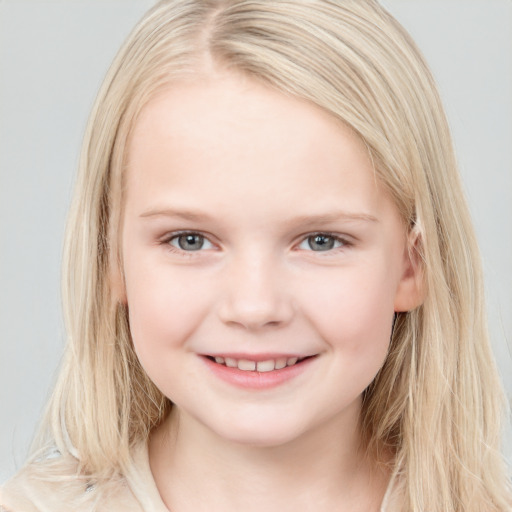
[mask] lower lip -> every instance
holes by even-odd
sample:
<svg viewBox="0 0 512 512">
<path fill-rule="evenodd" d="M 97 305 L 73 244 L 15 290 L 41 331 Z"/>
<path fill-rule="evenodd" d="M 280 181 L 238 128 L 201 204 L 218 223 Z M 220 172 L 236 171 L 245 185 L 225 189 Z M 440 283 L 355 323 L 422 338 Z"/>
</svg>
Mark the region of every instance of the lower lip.
<svg viewBox="0 0 512 512">
<path fill-rule="evenodd" d="M 313 361 L 315 357 L 308 358 L 292 366 L 288 366 L 284 368 L 267 372 L 250 371 L 246 371 L 216 363 L 207 357 L 203 357 L 203 359 L 210 370 L 220 379 L 232 385 L 243 388 L 256 390 L 273 388 L 283 384 L 303 373 Z"/>
</svg>

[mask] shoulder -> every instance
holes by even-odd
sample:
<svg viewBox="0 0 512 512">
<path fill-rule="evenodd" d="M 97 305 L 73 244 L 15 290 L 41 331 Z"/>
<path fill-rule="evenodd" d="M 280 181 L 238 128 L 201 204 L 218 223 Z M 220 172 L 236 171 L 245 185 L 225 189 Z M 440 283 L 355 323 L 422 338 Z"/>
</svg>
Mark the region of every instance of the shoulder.
<svg viewBox="0 0 512 512">
<path fill-rule="evenodd" d="M 0 488 L 0 512 L 68 512 L 72 510 L 76 512 L 105 512 L 113 510 L 122 510 L 126 512 L 142 512 L 140 505 L 123 478 L 120 478 L 99 484 L 88 480 L 78 473 L 78 465 L 76 459 L 70 456 L 57 456 L 30 463 Z"/>
</svg>

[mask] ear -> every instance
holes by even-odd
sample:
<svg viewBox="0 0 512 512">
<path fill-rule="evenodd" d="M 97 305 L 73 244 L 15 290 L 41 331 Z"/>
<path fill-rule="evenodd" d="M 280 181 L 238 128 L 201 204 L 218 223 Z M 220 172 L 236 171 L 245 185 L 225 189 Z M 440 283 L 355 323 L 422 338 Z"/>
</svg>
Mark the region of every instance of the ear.
<svg viewBox="0 0 512 512">
<path fill-rule="evenodd" d="M 395 297 L 394 308 L 395 312 L 405 312 L 410 311 L 420 306 L 424 302 L 425 298 L 424 267 L 421 255 L 421 237 L 420 232 L 416 229 L 412 229 L 409 233 L 406 246 L 404 252 L 404 257 L 403 272 L 397 290 Z"/>
</svg>

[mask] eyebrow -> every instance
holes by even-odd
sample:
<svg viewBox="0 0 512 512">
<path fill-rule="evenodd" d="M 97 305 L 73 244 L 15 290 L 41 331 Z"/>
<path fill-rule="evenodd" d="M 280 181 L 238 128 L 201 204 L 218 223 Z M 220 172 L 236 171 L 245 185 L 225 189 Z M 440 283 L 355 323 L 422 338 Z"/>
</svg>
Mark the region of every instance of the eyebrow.
<svg viewBox="0 0 512 512">
<path fill-rule="evenodd" d="M 327 224 L 339 221 L 348 221 L 379 222 L 376 216 L 365 213 L 348 212 L 341 210 L 338 210 L 327 213 L 313 214 L 307 214 L 294 217 L 287 222 L 291 224 L 309 225 L 322 224 Z M 213 217 L 204 212 L 189 209 L 155 208 L 144 212 L 139 216 L 143 218 L 156 217 L 168 217 L 177 218 L 190 221 L 201 222 L 211 221 Z"/>
</svg>

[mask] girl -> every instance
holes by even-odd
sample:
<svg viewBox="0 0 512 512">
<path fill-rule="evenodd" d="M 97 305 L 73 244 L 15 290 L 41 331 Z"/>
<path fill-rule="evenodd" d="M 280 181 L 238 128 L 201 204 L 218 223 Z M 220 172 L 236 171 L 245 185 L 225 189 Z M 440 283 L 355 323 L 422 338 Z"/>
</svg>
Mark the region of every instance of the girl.
<svg viewBox="0 0 512 512">
<path fill-rule="evenodd" d="M 382 511 L 506 511 L 512 503 L 504 465 L 499 452 L 502 395 L 487 341 L 478 255 L 458 177 L 447 125 L 431 75 L 410 38 L 391 16 L 373 0 L 320 1 L 170 0 L 157 4 L 138 25 L 121 50 L 101 90 L 87 131 L 66 243 L 64 300 L 69 336 L 68 349 L 34 458 L 2 489 L 0 504 L 7 511 L 109 510 L 186 512 L 247 510 Z"/>
</svg>

